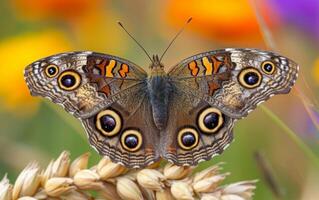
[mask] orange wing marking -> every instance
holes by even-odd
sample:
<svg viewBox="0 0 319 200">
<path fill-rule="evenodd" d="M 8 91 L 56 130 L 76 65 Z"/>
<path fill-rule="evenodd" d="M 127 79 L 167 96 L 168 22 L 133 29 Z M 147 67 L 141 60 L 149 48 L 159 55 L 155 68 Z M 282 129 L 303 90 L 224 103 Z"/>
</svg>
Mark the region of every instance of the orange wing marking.
<svg viewBox="0 0 319 200">
<path fill-rule="evenodd" d="M 98 64 L 96 64 L 96 68 L 99 69 L 101 75 L 105 75 L 105 71 L 106 67 L 104 66 L 109 65 L 109 60 L 103 60 Z M 93 73 L 92 69 L 91 68 L 91 73 Z"/>
<path fill-rule="evenodd" d="M 121 66 L 121 68 L 118 72 L 122 78 L 125 78 L 127 75 L 129 71 L 129 69 L 128 65 L 123 63 Z"/>
<path fill-rule="evenodd" d="M 100 87 L 98 91 L 101 92 L 103 92 L 107 97 L 110 96 L 111 93 L 111 89 L 109 85 L 104 85 L 106 86 L 102 86 L 101 89 Z"/>
<path fill-rule="evenodd" d="M 193 61 L 189 63 L 188 66 L 189 70 L 191 71 L 191 75 L 193 76 L 197 76 L 199 72 L 199 69 L 196 62 L 194 61 Z"/>
<path fill-rule="evenodd" d="M 211 57 L 214 67 L 213 66 L 214 69 L 213 74 L 217 74 L 217 73 L 219 69 L 222 65 L 220 65 L 224 62 L 219 60 L 214 56 Z"/>
<path fill-rule="evenodd" d="M 108 77 L 108 75 L 111 77 L 113 77 L 112 71 L 116 64 L 116 61 L 112 60 L 109 60 L 105 59 L 98 63 L 97 64 L 94 58 L 92 61 L 88 63 L 87 69 L 89 70 L 90 81 L 97 84 L 98 88 L 98 92 L 104 93 L 107 97 L 108 96 L 111 94 L 111 89 L 109 85 L 105 83 L 105 79 L 100 77 L 101 76 L 94 76 L 93 70 L 93 66 L 95 66 L 95 68 L 99 70 L 99 73 L 100 75 Z"/>
<path fill-rule="evenodd" d="M 219 55 L 211 56 L 211 60 L 205 57 L 202 60 L 204 67 L 206 68 L 205 75 L 210 75 L 215 74 L 216 78 L 216 79 L 209 82 L 208 81 L 209 90 L 208 92 L 210 96 L 213 96 L 215 92 L 216 91 L 220 89 L 223 81 L 226 81 L 230 79 L 231 77 L 230 70 L 232 69 L 232 65 L 231 61 L 230 56 L 229 54 L 221 54 L 223 55 Z M 226 72 L 218 73 L 219 69 L 223 66 L 226 66 Z M 223 56 L 222 61 L 221 61 L 216 57 L 219 56 Z"/>
<path fill-rule="evenodd" d="M 104 75 L 107 77 L 114 77 L 113 70 L 116 65 L 116 61 L 114 60 L 110 60 L 109 64 L 105 67 L 106 74 Z"/>
<path fill-rule="evenodd" d="M 213 64 L 211 62 L 207 57 L 203 57 L 202 60 L 203 65 L 205 68 L 206 69 L 204 73 L 206 74 L 204 75 L 212 75 L 213 68 Z"/>
<path fill-rule="evenodd" d="M 219 69 L 222 65 L 220 65 L 224 62 L 219 60 L 214 56 L 212 56 L 210 61 L 207 56 L 202 58 L 202 63 L 205 68 L 206 69 L 204 73 L 206 74 L 204 75 L 208 75 L 217 74 Z"/>
</svg>

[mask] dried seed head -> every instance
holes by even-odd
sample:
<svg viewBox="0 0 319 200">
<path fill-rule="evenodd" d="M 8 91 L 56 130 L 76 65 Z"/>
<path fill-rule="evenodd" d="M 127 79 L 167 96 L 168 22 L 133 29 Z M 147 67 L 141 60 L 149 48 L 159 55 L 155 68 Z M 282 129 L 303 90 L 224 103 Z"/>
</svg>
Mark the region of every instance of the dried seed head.
<svg viewBox="0 0 319 200">
<path fill-rule="evenodd" d="M 30 196 L 34 195 L 40 184 L 40 177 L 39 172 L 40 170 L 38 164 L 34 163 L 30 163 L 20 174 L 17 179 L 14 185 L 12 193 L 12 197 L 13 199 L 17 199 L 19 197 L 26 196 Z"/>
<path fill-rule="evenodd" d="M 171 190 L 165 189 L 162 191 L 160 191 L 156 192 L 156 200 L 174 200 L 174 198 L 170 191 Z"/>
<path fill-rule="evenodd" d="M 69 169 L 70 163 L 69 152 L 65 151 L 63 151 L 60 155 L 58 159 L 55 161 L 51 161 L 44 172 L 42 173 L 41 178 L 41 186 L 43 186 L 44 187 L 48 179 L 52 178 L 53 177 L 65 177 L 67 174 Z"/>
<path fill-rule="evenodd" d="M 231 184 L 228 185 L 224 187 L 223 188 L 222 190 L 225 195 L 227 194 L 231 194 L 239 196 L 245 199 L 250 199 L 253 195 L 254 194 L 253 191 L 256 187 L 255 184 L 257 181 L 255 180 L 251 181 L 244 181 Z"/>
<path fill-rule="evenodd" d="M 249 200 L 253 195 L 256 181 L 246 181 L 230 184 L 226 186 L 217 186 L 229 173 L 219 174 L 220 166 L 216 165 L 194 175 L 190 176 L 192 168 L 188 167 L 181 167 L 168 164 L 162 169 L 152 169 L 148 168 L 140 170 L 129 170 L 120 165 L 113 163 L 108 159 L 104 158 L 96 165 L 90 169 L 86 169 L 89 155 L 85 154 L 76 159 L 70 166 L 69 154 L 64 151 L 56 161 L 51 161 L 46 170 L 39 174 L 39 168 L 37 164 L 33 163 L 28 165 L 21 173 L 17 179 L 15 185 L 11 186 L 6 176 L 0 182 L 0 199 L 9 200 L 32 200 L 39 199 L 56 200 L 63 199 L 70 200 L 77 199 L 82 200 L 96 198 L 82 190 L 94 190 L 98 192 L 98 199 L 108 199 L 119 200 L 123 199 L 134 200 L 150 199 L 151 200 L 171 200 L 175 199 L 180 200 L 191 200 L 200 198 L 202 200 Z"/>
<path fill-rule="evenodd" d="M 144 199 L 151 200 L 155 200 L 155 191 L 151 190 L 147 188 L 141 187 L 139 187 L 142 193 Z"/>
<path fill-rule="evenodd" d="M 52 169 L 54 161 L 52 160 L 49 164 L 45 170 L 46 171 L 42 171 L 41 174 L 41 179 L 40 183 L 41 181 L 41 185 L 43 188 L 46 183 L 48 179 L 52 177 Z"/>
<path fill-rule="evenodd" d="M 167 179 L 176 180 L 182 179 L 189 175 L 192 171 L 192 168 L 190 167 L 182 166 L 178 166 L 171 163 L 169 163 L 165 165 L 163 173 L 164 175 Z"/>
<path fill-rule="evenodd" d="M 159 168 L 162 161 L 162 159 L 159 159 L 159 160 L 151 164 L 146 167 L 148 169 L 154 169 Z"/>
<path fill-rule="evenodd" d="M 119 177 L 121 178 L 117 178 L 117 182 L 116 187 L 117 185 L 117 191 L 119 195 L 122 199 L 131 200 L 142 200 L 144 199 L 142 193 L 136 183 L 129 178 L 125 177 Z"/>
<path fill-rule="evenodd" d="M 99 176 L 96 172 L 86 169 L 84 170 L 82 170 L 75 174 L 74 179 L 74 184 L 81 189 L 85 189 L 84 190 L 88 189 L 99 190 L 102 186 L 103 188 L 103 184 L 100 180 L 100 178 Z"/>
<path fill-rule="evenodd" d="M 37 199 L 47 199 L 48 197 L 47 193 L 46 192 L 43 188 L 40 188 L 37 192 L 33 197 Z"/>
<path fill-rule="evenodd" d="M 7 179 L 7 175 L 6 174 L 0 182 L 0 199 L 3 200 L 11 200 L 12 198 L 12 186 L 9 182 L 8 177 Z"/>
<path fill-rule="evenodd" d="M 103 186 L 100 191 L 100 198 L 98 199 L 102 199 L 105 200 L 103 199 L 117 200 L 121 200 L 121 199 L 116 190 L 116 186 L 110 183 L 104 182 Z"/>
<path fill-rule="evenodd" d="M 106 180 L 110 178 L 116 177 L 125 173 L 129 170 L 128 169 L 121 165 L 116 163 L 111 162 L 108 158 L 105 157 L 101 159 L 101 160 L 98 164 L 96 170 L 102 180 Z"/>
<path fill-rule="evenodd" d="M 189 183 L 180 181 L 179 181 L 172 183 L 171 188 L 171 192 L 174 198 L 176 198 L 178 200 L 194 200 L 193 194 L 194 194 L 191 187 L 190 188 Z"/>
<path fill-rule="evenodd" d="M 88 164 L 88 160 L 89 160 L 90 153 L 86 153 L 80 156 L 71 163 L 69 170 L 69 175 L 70 177 L 74 177 L 75 174 L 79 171 L 87 168 Z"/>
<path fill-rule="evenodd" d="M 73 183 L 73 179 L 69 178 L 61 177 L 56 177 L 49 179 L 46 183 L 44 189 L 49 196 L 56 197 L 58 197 L 71 191 L 76 189 L 76 187 L 72 185 Z"/>
<path fill-rule="evenodd" d="M 247 199 L 237 195 L 231 194 L 227 194 L 225 195 L 221 195 L 223 196 L 219 199 L 226 200 L 249 200 Z"/>
<path fill-rule="evenodd" d="M 25 197 L 21 197 L 17 199 L 19 200 L 39 200 L 37 199 L 32 197 L 26 196 Z"/>
<path fill-rule="evenodd" d="M 215 193 L 207 193 L 209 194 L 205 194 L 199 199 L 202 200 L 218 200 L 222 199 L 219 197 L 217 197 L 221 195 L 218 195 L 218 196 L 214 194 Z"/>
<path fill-rule="evenodd" d="M 154 169 L 144 169 L 137 173 L 137 180 L 138 182 L 141 186 L 154 191 L 162 191 L 165 185 L 164 185 L 163 181 L 165 181 L 165 178 L 163 174 L 158 171 Z"/>
<path fill-rule="evenodd" d="M 70 153 L 66 151 L 63 151 L 55 162 L 53 163 L 52 168 L 52 176 L 50 177 L 65 177 L 67 174 L 69 169 L 70 163 Z"/>
<path fill-rule="evenodd" d="M 44 200 L 61 200 L 61 198 L 57 197 L 48 197 L 48 198 Z"/>
<path fill-rule="evenodd" d="M 64 195 L 62 199 L 67 200 L 89 200 L 90 198 L 89 196 L 84 193 L 80 192 L 76 190 L 73 190 L 69 192 L 65 195 Z"/>
<path fill-rule="evenodd" d="M 129 171 L 126 175 L 125 173 L 125 178 L 129 178 L 131 180 L 136 182 L 138 170 L 133 170 Z"/>
<path fill-rule="evenodd" d="M 222 164 L 217 164 L 219 165 L 215 165 L 208 168 L 202 171 L 195 174 L 193 180 L 193 182 L 198 182 L 198 181 L 208 177 L 211 177 L 217 174 L 219 174 L 219 172 L 221 169 L 220 165 Z"/>
<path fill-rule="evenodd" d="M 195 192 L 200 193 L 204 193 L 213 192 L 218 186 L 226 177 L 229 173 L 225 173 L 225 174 L 214 175 L 209 177 L 210 176 L 204 177 L 202 177 L 204 178 L 195 182 L 193 182 L 193 187 L 195 191 Z"/>
</svg>

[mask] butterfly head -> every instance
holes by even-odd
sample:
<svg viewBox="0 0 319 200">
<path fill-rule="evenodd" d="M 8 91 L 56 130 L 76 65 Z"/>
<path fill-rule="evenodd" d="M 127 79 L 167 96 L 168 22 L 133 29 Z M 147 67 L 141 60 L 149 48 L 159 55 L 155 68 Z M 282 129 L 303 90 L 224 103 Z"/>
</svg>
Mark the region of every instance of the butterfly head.
<svg viewBox="0 0 319 200">
<path fill-rule="evenodd" d="M 152 60 L 152 64 L 151 62 L 150 68 L 152 72 L 152 74 L 160 74 L 164 73 L 164 65 L 161 63 L 159 58 L 158 55 L 153 55 Z"/>
<path fill-rule="evenodd" d="M 164 68 L 163 64 L 161 63 L 159 58 L 158 55 L 153 55 L 152 60 L 152 62 L 150 66 L 151 69 L 156 68 Z"/>
</svg>

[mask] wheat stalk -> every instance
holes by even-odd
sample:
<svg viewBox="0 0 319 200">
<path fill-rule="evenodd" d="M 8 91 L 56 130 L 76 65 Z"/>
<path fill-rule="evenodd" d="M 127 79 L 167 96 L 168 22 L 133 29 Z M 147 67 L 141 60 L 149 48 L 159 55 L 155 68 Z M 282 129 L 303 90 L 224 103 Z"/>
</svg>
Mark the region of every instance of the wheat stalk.
<svg viewBox="0 0 319 200">
<path fill-rule="evenodd" d="M 219 185 L 226 177 L 230 173 L 220 173 L 221 169 L 221 164 L 214 165 L 200 172 L 193 173 L 193 167 L 187 167 L 177 166 L 169 163 L 162 167 L 157 163 L 145 169 L 128 169 L 119 164 L 113 163 L 107 158 L 102 158 L 95 166 L 88 168 L 89 153 L 86 153 L 80 156 L 71 163 L 70 154 L 65 150 L 57 159 L 50 162 L 46 169 L 41 171 L 39 165 L 35 162 L 31 163 L 20 173 L 13 186 L 10 184 L 6 174 L 0 183 L 0 200 L 29 200 L 42 199 L 57 200 L 61 199 L 70 200 L 90 200 L 97 199 L 120 200 L 171 200 L 175 199 L 180 200 L 193 200 L 197 199 L 206 200 L 247 200 L 252 198 L 255 187 L 256 180 L 239 182 L 221 186 Z"/>
</svg>

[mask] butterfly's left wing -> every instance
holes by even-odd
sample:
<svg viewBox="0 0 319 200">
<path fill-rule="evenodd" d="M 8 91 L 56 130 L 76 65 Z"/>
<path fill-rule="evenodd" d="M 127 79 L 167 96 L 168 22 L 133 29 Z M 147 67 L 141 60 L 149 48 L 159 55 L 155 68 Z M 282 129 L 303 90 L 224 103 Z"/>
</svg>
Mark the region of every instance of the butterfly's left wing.
<svg viewBox="0 0 319 200">
<path fill-rule="evenodd" d="M 147 75 L 145 71 L 141 68 L 129 61 L 121 58 L 110 55 L 86 51 L 84 52 L 76 52 L 64 53 L 44 58 L 33 63 L 26 67 L 25 72 L 25 79 L 32 95 L 41 96 L 48 98 L 54 102 L 62 105 L 65 110 L 71 113 L 82 121 L 88 135 L 90 144 L 101 154 L 110 157 L 113 162 L 121 163 L 128 167 L 137 167 L 146 166 L 154 162 L 159 159 L 157 144 L 159 134 L 152 120 L 152 110 L 147 95 L 146 87 L 147 85 L 146 79 Z"/>
<path fill-rule="evenodd" d="M 176 164 L 187 165 L 194 165 L 203 160 L 208 160 L 213 156 L 222 152 L 232 140 L 232 129 L 236 119 L 244 117 L 260 103 L 266 100 L 275 94 L 288 93 L 296 80 L 297 76 L 298 68 L 297 64 L 287 58 L 271 52 L 261 51 L 253 49 L 223 49 L 199 54 L 184 60 L 179 64 L 172 68 L 169 74 L 169 80 L 173 91 L 170 99 L 170 103 L 168 124 L 161 137 L 162 156 Z"/>
</svg>

